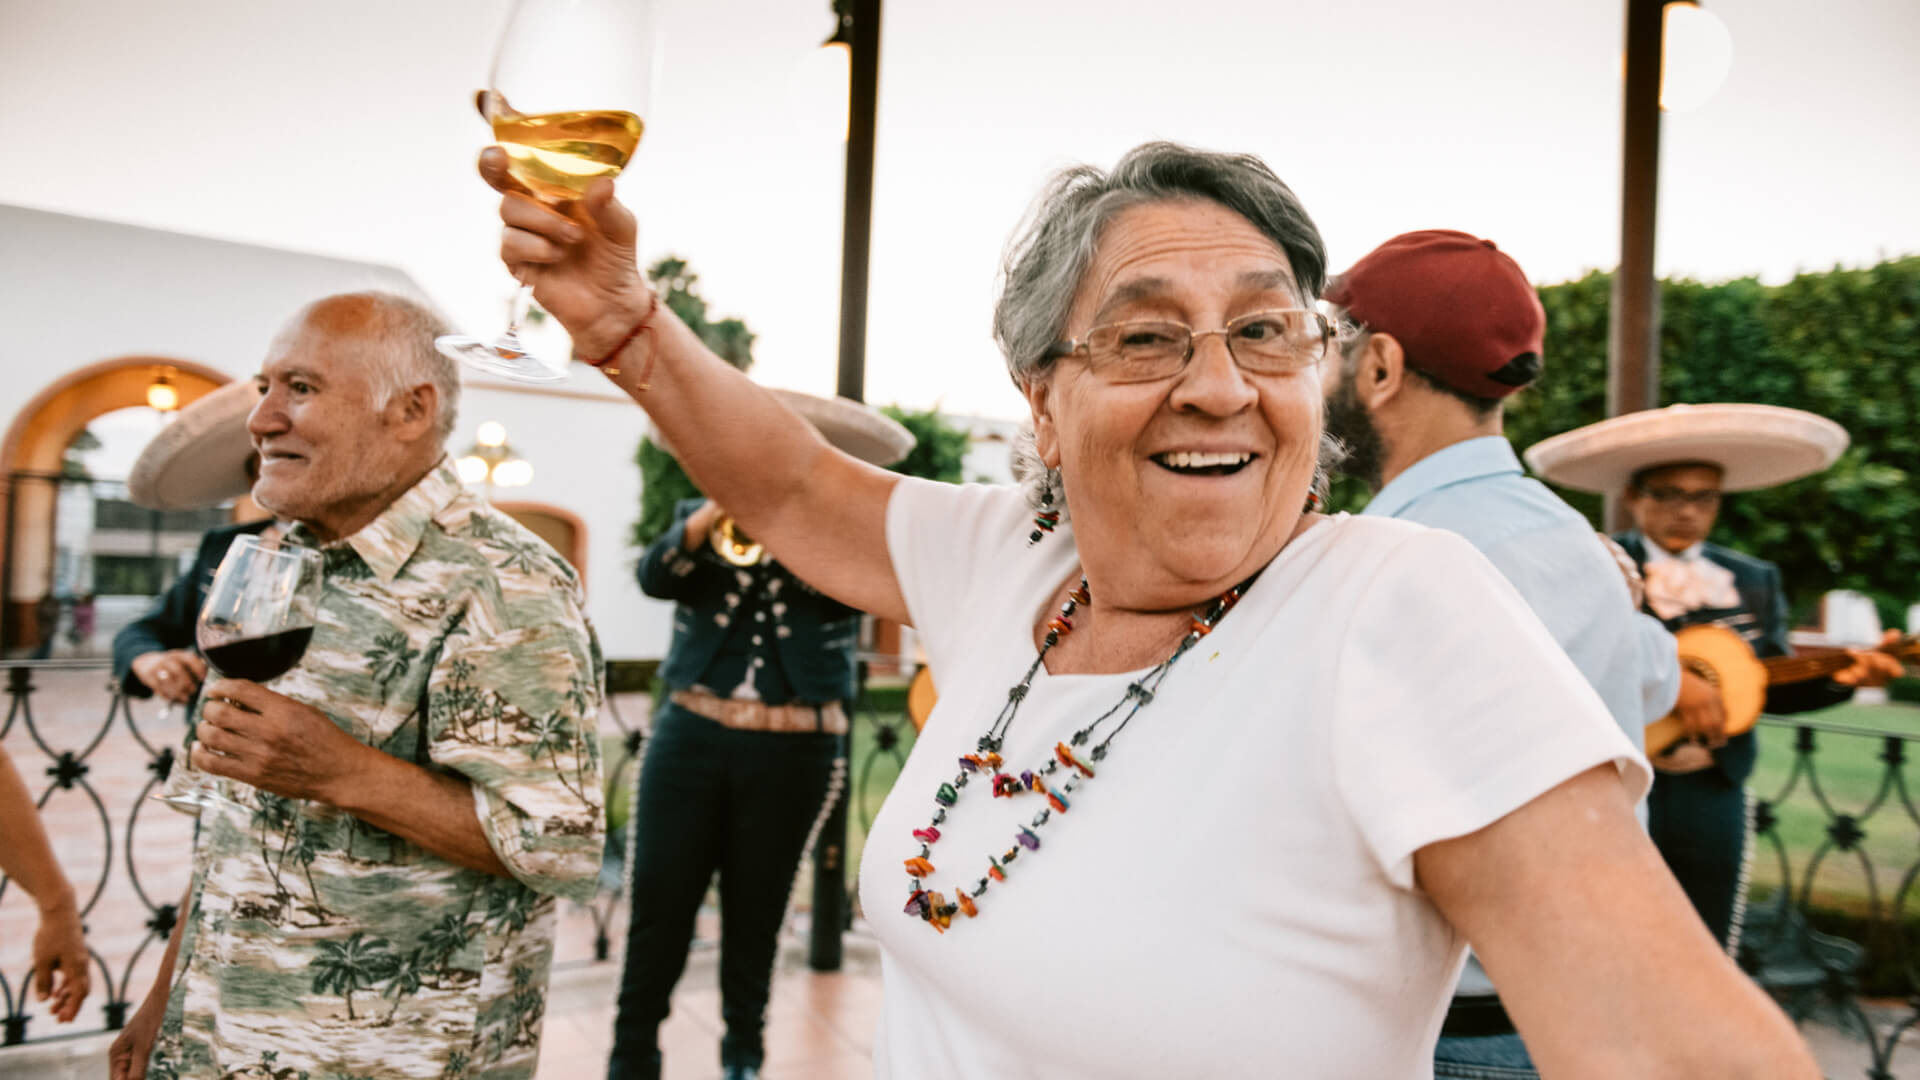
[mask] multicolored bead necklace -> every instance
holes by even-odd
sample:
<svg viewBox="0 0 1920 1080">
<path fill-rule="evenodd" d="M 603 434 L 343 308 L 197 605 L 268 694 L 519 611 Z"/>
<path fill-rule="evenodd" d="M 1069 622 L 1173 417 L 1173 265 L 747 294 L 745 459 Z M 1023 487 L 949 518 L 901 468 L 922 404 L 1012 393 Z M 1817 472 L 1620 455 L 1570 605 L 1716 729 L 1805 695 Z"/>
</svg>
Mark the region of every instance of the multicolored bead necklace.
<svg viewBox="0 0 1920 1080">
<path fill-rule="evenodd" d="M 1021 681 L 1011 688 L 999 716 L 978 741 L 977 752 L 962 756 L 954 780 L 941 784 L 933 796 L 936 805 L 928 825 L 911 833 L 921 844 L 918 855 L 903 862 L 909 878 L 905 914 L 922 919 L 943 934 L 955 915 L 978 916 L 977 900 L 994 884 L 1008 881 L 1008 868 L 1024 852 L 1039 851 L 1039 832 L 1054 814 L 1067 814 L 1076 787 L 1096 776 L 1091 764 L 1103 761 L 1113 740 L 1142 708 L 1151 703 L 1170 668 L 1214 628 L 1254 581 L 1252 577 L 1224 593 L 1191 620 L 1191 627 L 1168 657 L 1129 685 L 1120 701 L 1054 748 L 1054 756 L 1035 770 L 1024 770 L 1016 776 L 1002 771 L 1003 759 L 998 751 L 1049 650 L 1073 630 L 1072 617 L 1079 608 L 1093 605 L 1084 576 L 1049 622 L 1040 649 Z M 956 888 L 953 902 L 926 887 L 936 867 L 928 860 L 941 835 L 939 828 L 975 775 L 987 777 L 994 797 L 1012 797 L 1030 792 L 1044 796 L 1047 804 L 1038 810 L 1028 826 L 1018 827 L 1014 844 L 998 857 L 988 856 L 986 873 L 971 890 Z M 1103 724 L 1125 709 L 1117 724 L 1081 758 L 1080 751 Z M 1056 785 L 1049 779 L 1064 768 L 1065 774 Z"/>
</svg>

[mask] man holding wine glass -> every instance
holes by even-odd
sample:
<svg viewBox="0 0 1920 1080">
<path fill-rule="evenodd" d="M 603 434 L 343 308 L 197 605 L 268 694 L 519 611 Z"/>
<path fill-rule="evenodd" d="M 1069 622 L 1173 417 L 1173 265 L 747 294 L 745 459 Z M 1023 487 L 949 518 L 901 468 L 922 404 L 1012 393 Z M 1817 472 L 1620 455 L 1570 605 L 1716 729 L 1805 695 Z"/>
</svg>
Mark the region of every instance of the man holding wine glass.
<svg viewBox="0 0 1920 1080">
<path fill-rule="evenodd" d="M 214 670 L 201 696 L 191 767 L 216 779 L 217 796 L 203 800 L 190 892 L 152 988 L 111 1051 L 114 1077 L 236 1075 L 530 1078 L 537 1058 L 557 897 L 589 898 L 595 890 L 604 832 L 596 722 L 603 668 L 576 572 L 532 534 L 464 489 L 443 450 L 457 411 L 458 372 L 432 345 L 444 326 L 430 310 L 401 297 L 363 292 L 325 298 L 300 312 L 270 348 L 248 427 L 262 464 L 253 499 L 291 525 L 280 543 L 239 542 L 222 565 L 200 616 L 199 642 Z"/>
</svg>

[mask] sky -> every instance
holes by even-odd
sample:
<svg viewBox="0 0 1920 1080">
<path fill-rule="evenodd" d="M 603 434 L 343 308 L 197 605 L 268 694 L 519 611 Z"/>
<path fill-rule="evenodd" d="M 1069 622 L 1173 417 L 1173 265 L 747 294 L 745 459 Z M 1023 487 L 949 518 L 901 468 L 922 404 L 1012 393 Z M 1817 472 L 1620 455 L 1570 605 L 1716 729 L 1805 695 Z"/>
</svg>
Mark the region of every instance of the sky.
<svg viewBox="0 0 1920 1080">
<path fill-rule="evenodd" d="M 884 15 L 866 398 L 1004 418 L 1023 412 L 988 333 L 1000 261 L 1007 240 L 1051 171 L 1078 162 L 1109 164 L 1129 147 L 1155 137 L 1258 154 L 1294 187 L 1318 222 L 1337 270 L 1401 230 L 1447 226 L 1494 238 L 1540 284 L 1566 280 L 1617 261 L 1622 7 L 1620 0 L 1347 0 L 1343 2 L 1071 0 L 892 0 Z M 495 202 L 471 169 L 487 133 L 470 108 L 510 5 L 506 0 L 345 0 L 302 4 L 231 0 L 0 0 L 0 202 L 394 265 L 410 273 L 455 322 L 490 335 L 512 287 L 498 260 Z M 1716 280 L 1756 274 L 1765 280 L 1920 251 L 1920 64 L 1920 4 L 1909 0 L 1709 0 L 1734 41 L 1731 75 L 1706 105 L 1665 118 L 1658 254 L 1660 273 Z M 818 46 L 832 27 L 827 0 L 675 0 L 662 5 L 647 137 L 619 188 L 641 217 L 643 257 L 673 252 L 690 260 L 717 315 L 740 315 L 758 333 L 756 377 L 769 384 L 831 394 L 835 381 L 843 163 L 834 80 Z"/>
</svg>

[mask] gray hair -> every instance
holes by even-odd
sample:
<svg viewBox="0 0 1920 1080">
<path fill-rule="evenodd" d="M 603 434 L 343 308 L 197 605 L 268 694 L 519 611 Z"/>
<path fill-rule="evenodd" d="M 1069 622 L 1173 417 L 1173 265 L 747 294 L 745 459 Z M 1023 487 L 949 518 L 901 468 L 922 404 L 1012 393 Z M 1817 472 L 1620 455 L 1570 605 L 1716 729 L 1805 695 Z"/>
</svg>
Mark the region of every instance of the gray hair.
<svg viewBox="0 0 1920 1080">
<path fill-rule="evenodd" d="M 1123 210 L 1164 201 L 1208 200 L 1236 212 L 1275 243 L 1286 256 L 1305 305 L 1313 304 L 1326 282 L 1326 255 L 1320 234 L 1295 194 L 1263 161 L 1251 155 L 1203 151 L 1169 142 L 1148 142 L 1126 153 L 1109 173 L 1085 165 L 1058 172 L 1035 203 L 1006 252 L 992 333 L 1017 386 L 1047 375 L 1054 360 L 1049 350 L 1064 337 L 1068 313 L 1104 230 Z M 1071 517 L 1057 470 L 1048 469 L 1037 455 L 1030 427 L 1017 436 L 1012 449 L 1012 471 L 1031 505 L 1039 507 L 1042 492 L 1052 488 L 1063 521 Z M 1311 489 L 1325 500 L 1330 472 L 1346 454 L 1338 440 L 1323 432 Z"/>
<path fill-rule="evenodd" d="M 372 392 L 372 406 L 383 411 L 398 396 L 419 385 L 430 384 L 435 388 L 438 405 L 434 428 L 437 438 L 442 445 L 452 435 L 457 421 L 461 382 L 457 363 L 436 349 L 434 339 L 451 331 L 445 320 L 424 303 L 392 292 L 369 290 L 330 296 L 309 306 L 299 323 L 312 319 L 321 308 L 338 309 L 348 318 L 345 325 L 335 324 L 341 331 L 362 338 L 378 351 L 362 354 Z"/>
<path fill-rule="evenodd" d="M 1131 150 L 1107 173 L 1088 165 L 1058 172 L 1036 202 L 1006 253 L 1001 293 L 995 307 L 993 333 L 1016 385 L 1044 375 L 1053 362 L 1048 350 L 1063 338 L 1068 313 L 1104 228 L 1123 211 L 1147 203 L 1201 199 L 1217 203 L 1247 219 L 1285 253 L 1306 305 L 1315 302 L 1326 280 L 1326 256 L 1320 234 L 1293 191 L 1253 155 L 1207 152 L 1168 142 L 1152 142 Z"/>
</svg>

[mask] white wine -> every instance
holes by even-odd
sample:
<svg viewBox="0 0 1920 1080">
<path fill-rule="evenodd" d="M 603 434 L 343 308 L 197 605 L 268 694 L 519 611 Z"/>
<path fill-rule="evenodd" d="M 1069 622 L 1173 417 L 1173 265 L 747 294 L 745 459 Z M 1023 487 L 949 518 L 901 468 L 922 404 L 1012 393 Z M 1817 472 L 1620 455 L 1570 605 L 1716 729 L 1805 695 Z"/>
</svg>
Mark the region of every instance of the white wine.
<svg viewBox="0 0 1920 1080">
<path fill-rule="evenodd" d="M 509 172 L 541 199 L 554 204 L 578 199 L 592 179 L 617 175 L 630 158 L 644 133 L 644 121 L 632 112 L 616 110 L 589 110 L 542 114 L 520 114 L 505 108 L 503 100 L 491 119 L 494 137 L 510 157 Z"/>
</svg>

